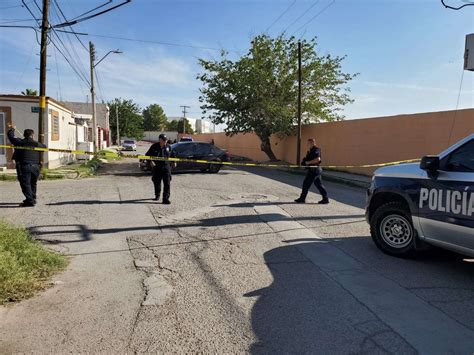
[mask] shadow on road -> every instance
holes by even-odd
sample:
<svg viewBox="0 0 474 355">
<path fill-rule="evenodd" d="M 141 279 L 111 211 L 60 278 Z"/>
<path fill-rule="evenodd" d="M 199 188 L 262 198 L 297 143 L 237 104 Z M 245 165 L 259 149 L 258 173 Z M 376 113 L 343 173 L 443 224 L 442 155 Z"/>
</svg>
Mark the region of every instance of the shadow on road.
<svg viewBox="0 0 474 355">
<path fill-rule="evenodd" d="M 206 218 L 198 221 L 187 223 L 171 223 L 159 225 L 132 227 L 95 229 L 88 229 L 87 226 L 79 225 L 80 229 L 70 229 L 70 225 L 60 226 L 43 226 L 33 227 L 31 231 L 37 236 L 54 235 L 66 235 L 78 233 L 82 236 L 99 235 L 104 235 L 128 232 L 152 232 L 167 229 L 171 229 L 193 227 L 217 227 L 229 225 L 260 223 L 263 221 L 288 221 L 323 220 L 329 220 L 346 219 L 341 224 L 359 223 L 364 221 L 363 216 L 358 214 L 352 215 L 324 215 L 316 217 L 311 216 L 305 217 L 289 217 L 275 213 L 270 213 L 266 214 L 254 214 L 233 216 Z M 325 223 L 321 227 L 333 226 L 338 224 L 329 224 Z M 54 227 L 55 229 L 51 230 L 45 227 Z M 307 227 L 301 227 L 302 230 Z M 87 240 L 82 237 L 81 240 Z"/>
<path fill-rule="evenodd" d="M 440 280 L 450 280 L 461 288 L 473 280 L 474 265 L 463 261 L 463 256 L 443 251 L 425 254 L 414 260 L 400 259 L 387 256 L 378 251 L 368 237 L 351 237 L 296 244 L 275 248 L 264 253 L 264 259 L 274 279 L 270 286 L 245 293 L 243 297 L 258 297 L 251 313 L 253 330 L 258 339 L 249 350 L 253 354 L 274 353 L 343 353 L 386 352 L 387 348 L 379 347 L 372 338 L 377 331 L 386 333 L 394 343 L 403 346 L 399 351 L 414 349 L 395 333 L 386 328 L 367 330 L 370 322 L 374 328 L 377 323 L 376 316 L 366 310 L 351 294 L 334 282 L 308 259 L 295 261 L 295 254 L 306 255 L 313 253 L 316 248 L 328 248 L 328 242 L 344 254 L 349 250 L 347 258 L 357 258 L 363 261 L 362 274 L 366 268 L 373 270 L 378 269 L 380 264 L 385 268 L 379 272 L 386 278 L 396 280 L 406 280 L 407 285 L 412 282 L 417 284 L 428 275 L 438 275 Z M 467 319 L 465 326 L 472 327 L 474 324 Z M 354 334 L 360 334 L 360 339 L 354 338 Z M 441 289 L 435 292 L 443 294 Z M 367 323 L 359 323 L 365 319 Z M 385 300 L 379 300 L 382 305 Z"/>
<path fill-rule="evenodd" d="M 354 207 L 361 208 L 365 208 L 365 191 L 363 188 L 351 187 L 340 184 L 337 184 L 325 181 L 323 177 L 323 182 L 327 188 L 330 200 L 334 200 Z M 277 181 L 301 189 L 304 178 L 304 175 L 288 173 L 288 172 L 272 169 L 268 169 L 255 167 L 253 168 L 241 167 L 239 169 L 256 175 Z M 310 191 L 316 192 L 316 188 L 312 184 Z M 299 195 L 295 195 L 295 199 L 299 197 Z"/>
<path fill-rule="evenodd" d="M 78 242 L 82 242 L 91 240 L 91 236 L 92 232 L 86 225 L 78 224 L 72 224 L 70 225 L 48 225 L 36 226 L 28 228 L 29 232 L 33 235 L 37 237 L 36 239 L 52 244 L 73 243 Z M 50 239 L 54 236 L 61 237 L 61 239 Z"/>
</svg>

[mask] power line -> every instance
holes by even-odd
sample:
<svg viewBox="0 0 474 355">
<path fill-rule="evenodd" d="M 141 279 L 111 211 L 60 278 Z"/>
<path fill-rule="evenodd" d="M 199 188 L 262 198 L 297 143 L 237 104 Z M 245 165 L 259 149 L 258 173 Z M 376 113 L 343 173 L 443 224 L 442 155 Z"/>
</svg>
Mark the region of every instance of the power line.
<svg viewBox="0 0 474 355">
<path fill-rule="evenodd" d="M 25 7 L 22 5 L 14 5 L 12 6 L 0 7 L 0 10 L 4 10 L 14 8 Z"/>
<path fill-rule="evenodd" d="M 296 2 L 296 0 L 294 0 L 293 3 L 292 3 L 271 23 L 270 27 L 269 25 L 265 31 L 266 32 L 268 32 L 270 28 L 274 26 L 295 4 Z"/>
<path fill-rule="evenodd" d="M 79 69 L 78 70 L 83 74 L 85 78 L 88 76 L 84 74 L 86 71 L 85 66 L 80 56 L 77 52 L 75 47 L 71 40 L 70 36 L 66 36 L 66 39 L 73 53 L 71 54 L 62 41 L 61 42 L 67 51 L 70 56 L 70 60 L 72 58 L 76 65 Z M 59 38 L 61 37 L 56 31 L 53 27 L 52 30 L 57 37 Z M 59 14 L 56 13 L 56 14 L 59 18 Z"/>
<path fill-rule="evenodd" d="M 462 71 L 459 88 L 457 99 L 456 107 L 451 127 L 450 132 L 448 143 L 448 147 L 450 145 L 453 131 L 455 126 L 456 118 L 459 106 L 462 89 L 463 83 L 464 74 L 465 70 L 463 69 Z"/>
<path fill-rule="evenodd" d="M 98 85 L 99 93 L 102 101 L 104 102 L 106 101 L 104 97 L 101 85 L 101 79 L 97 70 L 95 66 L 94 69 L 96 76 L 96 81 Z"/>
<path fill-rule="evenodd" d="M 64 21 L 68 22 L 68 21 L 64 13 L 58 3 L 57 0 L 54 0 L 54 4 L 53 8 L 61 14 L 64 20 Z M 73 30 L 72 26 L 69 26 L 72 32 L 85 50 L 88 51 L 88 49 L 84 43 L 82 42 L 77 33 L 74 33 L 74 28 Z"/>
<path fill-rule="evenodd" d="M 32 19 L 0 19 L 0 24 L 7 24 L 21 22 L 26 22 L 35 21 Z"/>
<path fill-rule="evenodd" d="M 60 79 L 59 68 L 57 58 L 57 51 L 55 48 L 54 52 L 55 58 L 56 70 L 58 82 L 59 94 L 59 100 L 62 101 L 62 96 L 61 83 Z"/>
<path fill-rule="evenodd" d="M 303 17 L 313 8 L 319 3 L 319 0 L 316 0 L 314 3 L 297 18 L 288 26 L 285 28 L 283 32 L 285 32 L 298 21 Z"/>
<path fill-rule="evenodd" d="M 25 1 L 26 0 L 22 0 L 23 6 L 21 7 L 25 7 L 30 14 L 36 21 L 38 25 L 40 24 L 40 20 L 35 16 L 31 9 L 30 9 Z"/>
<path fill-rule="evenodd" d="M 127 4 L 128 3 L 132 1 L 130 0 L 123 0 L 125 1 L 120 4 L 119 4 L 107 9 L 91 15 L 81 18 L 67 22 L 53 26 L 56 28 L 67 27 L 88 20 L 106 13 Z"/>
<path fill-rule="evenodd" d="M 58 51 L 63 57 L 73 70 L 76 74 L 87 86 L 88 87 L 90 87 L 90 84 L 85 75 L 85 74 L 80 72 L 80 69 L 77 69 L 77 63 L 73 64 L 54 41 L 50 38 L 51 42 Z M 63 46 L 65 50 L 69 55 L 70 57 L 70 54 L 68 50 L 64 45 L 64 44 L 61 39 L 57 36 L 57 33 L 53 32 L 57 37 L 59 41 Z"/>
<path fill-rule="evenodd" d="M 294 33 L 295 34 L 301 30 L 301 29 L 305 27 L 314 20 L 318 17 L 330 7 L 336 2 L 336 0 L 332 0 L 332 2 L 330 3 L 320 11 L 314 16 L 311 18 L 305 23 L 297 29 Z"/>
<path fill-rule="evenodd" d="M 36 31 L 38 31 L 38 28 L 31 26 L 15 25 L 0 25 L 0 28 L 23 28 L 32 29 Z"/>
<path fill-rule="evenodd" d="M 57 32 L 53 30 L 51 33 L 56 36 L 57 39 L 62 46 L 65 52 L 69 55 L 69 59 L 74 62 L 75 65 L 80 69 L 81 64 L 77 62 L 78 57 L 76 52 L 74 52 L 75 50 L 73 46 L 71 47 L 74 53 L 74 55 L 72 55 L 68 48 L 65 44 L 62 39 Z M 82 63 L 82 68 L 83 72 L 85 72 L 85 69 L 83 64 Z M 88 77 L 84 74 L 84 77 L 86 78 Z"/>
<path fill-rule="evenodd" d="M 108 0 L 107 2 L 103 4 L 98 6 L 95 8 L 84 13 L 73 18 L 72 20 L 75 20 L 96 10 L 105 6 L 111 3 L 114 0 Z"/>
<path fill-rule="evenodd" d="M 186 44 L 170 42 L 164 42 L 151 40 L 147 40 L 130 38 L 115 36 L 95 34 L 91 33 L 86 33 L 88 34 L 83 34 L 89 36 L 96 37 L 114 39 L 128 41 L 145 43 L 149 43 L 163 45 L 179 47 L 198 49 L 206 50 L 219 51 L 219 52 L 223 50 L 222 48 L 217 48 L 201 46 L 190 45 Z M 240 53 L 236 50 L 230 51 L 231 52 Z"/>
</svg>

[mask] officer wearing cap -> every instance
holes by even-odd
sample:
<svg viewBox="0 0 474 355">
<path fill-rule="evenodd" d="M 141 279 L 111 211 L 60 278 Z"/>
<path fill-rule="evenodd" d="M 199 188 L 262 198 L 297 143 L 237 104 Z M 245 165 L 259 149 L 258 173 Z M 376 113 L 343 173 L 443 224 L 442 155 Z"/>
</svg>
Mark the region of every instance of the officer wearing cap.
<svg viewBox="0 0 474 355">
<path fill-rule="evenodd" d="M 151 160 L 152 172 L 152 180 L 154 185 L 155 197 L 155 201 L 160 200 L 161 190 L 161 184 L 163 181 L 163 204 L 170 204 L 170 193 L 171 171 L 170 161 L 161 160 Z M 157 157 L 167 159 L 172 157 L 172 152 L 170 147 L 167 143 L 168 139 L 165 134 L 160 134 L 158 143 L 155 143 L 151 146 L 146 154 L 148 156 Z"/>
<path fill-rule="evenodd" d="M 305 158 L 302 160 L 301 165 L 308 166 L 306 176 L 303 185 L 301 194 L 299 198 L 294 201 L 300 203 L 305 203 L 306 197 L 308 193 L 309 189 L 313 183 L 317 188 L 322 196 L 322 200 L 319 201 L 318 204 L 328 204 L 329 202 L 328 196 L 327 192 L 322 183 L 322 168 L 320 167 L 321 161 L 321 150 L 316 145 L 314 138 L 310 138 L 307 143 L 308 147 L 308 151 Z"/>
<path fill-rule="evenodd" d="M 37 194 L 37 183 L 40 173 L 40 152 L 32 150 L 22 149 L 15 149 L 14 153 L 12 158 L 15 162 L 17 174 L 17 178 L 20 184 L 25 199 L 20 205 L 20 207 L 32 207 L 36 205 Z M 15 137 L 16 125 L 9 125 L 9 129 L 7 133 L 8 138 L 12 145 L 16 147 L 34 148 L 38 147 L 42 148 L 46 148 L 45 145 L 34 140 L 34 131 L 31 129 L 24 129 L 24 139 Z"/>
</svg>

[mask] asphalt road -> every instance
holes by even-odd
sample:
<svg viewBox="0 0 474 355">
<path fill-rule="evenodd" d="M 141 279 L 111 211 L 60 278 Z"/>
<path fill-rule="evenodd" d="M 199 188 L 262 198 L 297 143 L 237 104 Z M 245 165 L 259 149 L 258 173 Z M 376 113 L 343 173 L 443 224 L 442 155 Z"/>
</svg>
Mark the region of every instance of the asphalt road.
<svg viewBox="0 0 474 355">
<path fill-rule="evenodd" d="M 154 203 L 150 176 L 139 172 L 136 162 L 126 160 L 106 166 L 98 178 L 40 183 L 40 205 L 33 209 L 19 209 L 13 204 L 21 200 L 17 183 L 0 182 L 0 216 L 14 223 L 27 226 L 47 245 L 72 256 L 68 270 L 56 277 L 54 286 L 32 299 L 0 309 L 0 352 L 175 352 L 236 353 L 448 353 L 473 354 L 474 348 L 474 264 L 461 256 L 445 252 L 433 252 L 412 261 L 385 256 L 372 244 L 363 215 L 365 193 L 362 189 L 327 183 L 332 203 L 325 206 L 317 205 L 318 195 L 311 192 L 306 205 L 294 204 L 302 181 L 301 176 L 264 169 L 237 170 L 227 169 L 217 174 L 186 173 L 173 175 L 171 206 Z"/>
</svg>

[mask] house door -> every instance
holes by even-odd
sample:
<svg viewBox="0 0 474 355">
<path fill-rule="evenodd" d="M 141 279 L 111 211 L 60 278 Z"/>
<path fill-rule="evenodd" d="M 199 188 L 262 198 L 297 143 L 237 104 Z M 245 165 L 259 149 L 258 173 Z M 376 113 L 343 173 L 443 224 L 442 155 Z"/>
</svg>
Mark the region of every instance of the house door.
<svg viewBox="0 0 474 355">
<path fill-rule="evenodd" d="M 6 118 L 5 113 L 1 112 L 0 113 L 0 145 L 6 145 Z M 0 147 L 0 166 L 5 166 L 7 161 L 6 158 L 6 149 Z"/>
</svg>

